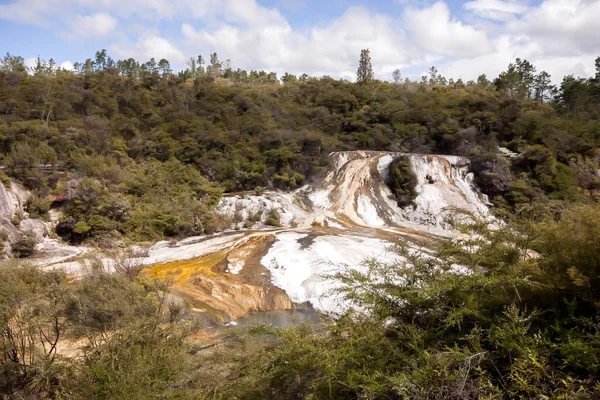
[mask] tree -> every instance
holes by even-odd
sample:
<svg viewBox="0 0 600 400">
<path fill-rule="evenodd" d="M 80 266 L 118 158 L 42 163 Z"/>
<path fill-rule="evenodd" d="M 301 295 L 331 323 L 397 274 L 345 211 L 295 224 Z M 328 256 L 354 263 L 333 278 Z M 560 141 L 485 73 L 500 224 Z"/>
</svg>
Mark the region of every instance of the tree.
<svg viewBox="0 0 600 400">
<path fill-rule="evenodd" d="M 115 61 L 112 57 L 108 56 L 106 60 L 106 68 L 109 69 L 115 68 L 117 66 Z"/>
<path fill-rule="evenodd" d="M 38 76 L 41 75 L 48 75 L 48 66 L 46 61 L 41 59 L 39 56 L 36 59 L 34 67 L 32 69 L 33 74 Z"/>
<path fill-rule="evenodd" d="M 491 83 L 487 78 L 486 74 L 481 74 L 483 75 L 479 75 L 477 79 L 477 84 L 485 88 L 489 87 L 489 86 Z"/>
<path fill-rule="evenodd" d="M 393 71 L 392 76 L 394 85 L 399 85 L 400 82 L 402 77 L 401 76 L 401 72 L 398 68 Z"/>
<path fill-rule="evenodd" d="M 187 71 L 188 70 L 192 78 L 196 78 L 198 75 L 198 65 L 195 58 L 194 57 L 190 57 L 190 58 L 186 63 L 186 64 L 188 67 Z"/>
<path fill-rule="evenodd" d="M 162 76 L 164 77 L 168 76 L 171 72 L 170 64 L 169 61 L 163 58 L 158 63 L 158 69 L 162 72 Z"/>
<path fill-rule="evenodd" d="M 515 70 L 519 75 L 521 84 L 522 84 L 524 92 L 529 98 L 533 97 L 534 93 L 533 86 L 534 86 L 536 69 L 530 62 L 525 59 L 521 60 L 519 57 L 515 61 Z"/>
<path fill-rule="evenodd" d="M 106 68 L 107 58 L 107 53 L 106 49 L 102 49 L 102 50 L 96 52 L 95 57 L 94 65 L 96 71 L 104 70 Z"/>
<path fill-rule="evenodd" d="M 370 53 L 369 49 L 363 49 L 361 51 L 358 70 L 357 71 L 357 82 L 361 84 L 366 84 L 373 80 L 374 74 L 372 69 Z"/>
<path fill-rule="evenodd" d="M 431 66 L 429 70 L 429 84 L 432 85 L 438 82 L 438 71 L 436 67 L 432 66 Z"/>
<path fill-rule="evenodd" d="M 197 58 L 197 72 L 198 76 L 203 76 L 205 73 L 205 61 L 202 56 L 203 55 L 198 55 Z"/>
<path fill-rule="evenodd" d="M 595 71 L 596 71 L 594 79 L 590 79 L 589 85 L 596 105 L 600 105 L 600 57 L 598 57 L 595 61 Z"/>
<path fill-rule="evenodd" d="M 20 56 L 13 56 L 9 53 L 5 53 L 7 54 L 0 60 L 0 71 L 15 72 L 25 72 L 26 68 L 24 58 Z"/>
<path fill-rule="evenodd" d="M 512 97 L 516 95 L 521 92 L 522 85 L 520 76 L 513 64 L 510 64 L 507 70 L 500 73 L 499 77 L 495 79 L 494 84 L 497 90 L 506 92 Z"/>
<path fill-rule="evenodd" d="M 286 72 L 281 78 L 282 83 L 287 84 L 285 83 L 297 82 L 298 79 L 297 79 L 296 75 L 290 74 Z"/>
<path fill-rule="evenodd" d="M 89 58 L 84 62 L 84 64 L 82 67 L 82 73 L 87 74 L 92 73 L 94 69 L 94 65 L 93 61 Z"/>
<path fill-rule="evenodd" d="M 558 96 L 559 104 L 564 107 L 568 111 L 578 112 L 584 109 L 590 98 L 588 88 L 584 80 L 580 78 L 576 78 L 572 75 L 566 75 L 563 79 L 561 83 Z"/>
<path fill-rule="evenodd" d="M 210 64 L 208 73 L 215 78 L 220 76 L 221 74 L 222 63 L 220 61 L 216 52 L 210 55 Z"/>
<path fill-rule="evenodd" d="M 543 103 L 545 102 L 551 91 L 553 87 L 551 83 L 551 76 L 545 71 L 543 71 L 535 77 L 534 86 L 535 99 Z"/>
<path fill-rule="evenodd" d="M 146 65 L 148 72 L 153 73 L 157 73 L 158 71 L 158 67 L 155 59 L 153 58 L 151 58 L 146 64 Z"/>
<path fill-rule="evenodd" d="M 230 78 L 232 75 L 232 61 L 231 59 L 227 59 L 223 64 L 222 69 L 222 75 L 226 78 Z"/>
</svg>

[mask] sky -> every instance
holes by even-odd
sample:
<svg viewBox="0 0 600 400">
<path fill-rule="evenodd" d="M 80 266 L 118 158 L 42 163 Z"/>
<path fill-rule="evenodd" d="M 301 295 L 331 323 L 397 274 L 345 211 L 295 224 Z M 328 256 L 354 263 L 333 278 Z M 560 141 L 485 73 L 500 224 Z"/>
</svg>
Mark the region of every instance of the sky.
<svg viewBox="0 0 600 400">
<path fill-rule="evenodd" d="M 97 50 L 105 48 L 114 59 L 133 57 L 139 61 L 167 58 L 175 71 L 184 68 L 189 57 L 217 52 L 221 60 L 231 59 L 233 68 L 254 69 L 318 76 L 326 75 L 354 80 L 361 48 L 369 48 L 375 77 L 390 81 L 392 72 L 398 68 L 403 76 L 416 80 L 433 65 L 447 78 L 471 80 L 483 73 L 493 79 L 518 57 L 527 59 L 537 67 L 550 73 L 556 83 L 566 74 L 587 77 L 594 75 L 594 59 L 600 56 L 600 0 L 268 0 L 0 0 L 0 52 L 23 56 L 31 65 L 35 57 L 50 58 L 68 69 L 74 62 L 92 58 Z"/>
</svg>

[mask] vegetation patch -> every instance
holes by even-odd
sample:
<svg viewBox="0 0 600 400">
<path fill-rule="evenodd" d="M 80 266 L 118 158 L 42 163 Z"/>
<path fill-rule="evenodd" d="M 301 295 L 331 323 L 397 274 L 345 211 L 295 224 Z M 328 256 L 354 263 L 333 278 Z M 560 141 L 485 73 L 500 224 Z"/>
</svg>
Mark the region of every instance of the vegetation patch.
<svg viewBox="0 0 600 400">
<path fill-rule="evenodd" d="M 397 202 L 399 207 L 405 207 L 412 204 L 417 195 L 415 188 L 417 183 L 417 179 L 411 168 L 409 159 L 405 156 L 400 156 L 395 158 L 390 164 L 386 183 L 391 190 Z"/>
</svg>

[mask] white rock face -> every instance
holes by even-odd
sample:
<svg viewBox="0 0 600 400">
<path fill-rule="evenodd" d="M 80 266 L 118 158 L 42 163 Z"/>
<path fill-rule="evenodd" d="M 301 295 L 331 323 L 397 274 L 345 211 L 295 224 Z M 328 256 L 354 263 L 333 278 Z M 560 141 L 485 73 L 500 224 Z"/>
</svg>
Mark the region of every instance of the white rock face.
<svg viewBox="0 0 600 400">
<path fill-rule="evenodd" d="M 346 268 L 361 269 L 365 258 L 374 257 L 383 263 L 401 259 L 389 249 L 392 244 L 389 240 L 411 241 L 434 235 L 452 237 L 458 234 L 447 221 L 454 208 L 467 211 L 482 217 L 489 217 L 486 195 L 482 195 L 475 186 L 468 159 L 454 156 L 408 154 L 367 151 L 331 153 L 331 168 L 321 182 L 303 187 L 291 193 L 268 191 L 261 195 L 236 195 L 222 198 L 217 208 L 220 213 L 231 218 L 237 231 L 202 237 L 189 238 L 172 245 L 165 241 L 155 244 L 140 261 L 146 264 L 195 258 L 218 252 L 229 255 L 253 238 L 269 235 L 275 238 L 274 243 L 262 253 L 261 264 L 269 270 L 273 284 L 284 290 L 295 303 L 309 302 L 320 311 L 339 311 L 345 307 L 332 290 L 339 284 L 324 276 L 334 274 Z M 400 208 L 386 183 L 391 162 L 399 156 L 406 156 L 417 179 L 415 206 Z M 244 276 L 245 259 L 232 257 L 227 264 L 227 272 Z M 12 210 L 8 195 L 0 190 L 0 214 L 10 215 Z M 266 226 L 266 220 L 274 212 L 279 215 L 280 227 Z M 77 269 L 75 262 L 54 265 Z M 415 251 L 423 251 L 415 246 Z"/>
<path fill-rule="evenodd" d="M 281 226 L 287 227 L 291 226 L 294 222 L 306 218 L 307 213 L 294 203 L 294 193 L 276 192 L 268 192 L 263 195 L 237 195 L 222 198 L 217 208 L 220 213 L 228 216 L 237 224 L 257 218 L 257 222 L 253 224 L 252 228 L 256 229 L 265 228 L 265 223 L 269 216 L 273 210 L 277 212 Z"/>
<path fill-rule="evenodd" d="M 480 217 L 489 217 L 486 195 L 482 195 L 474 185 L 469 160 L 462 157 L 370 152 L 332 153 L 332 169 L 322 183 L 312 188 L 303 188 L 302 193 L 308 193 L 314 210 L 307 215 L 314 220 L 318 215 L 325 220 L 339 220 L 350 221 L 355 228 L 381 229 L 386 232 L 394 231 L 395 227 L 404 228 L 451 237 L 456 234 L 448 223 L 448 216 L 456 209 L 471 212 Z M 316 235 L 297 230 L 293 232 L 277 232 L 275 243 L 260 262 L 270 270 L 273 284 L 285 290 L 294 302 L 309 302 L 317 309 L 323 311 L 341 311 L 345 306 L 342 300 L 333 292 L 338 283 L 323 276 L 334 274 L 346 268 L 361 269 L 365 258 L 373 257 L 384 262 L 399 260 L 399 255 L 389 251 L 391 243 L 383 239 L 359 236 L 350 233 L 324 234 Z M 417 179 L 415 205 L 403 208 L 398 206 L 390 190 L 385 183 L 391 162 L 398 156 L 406 156 Z M 413 246 L 414 251 L 422 251 Z M 402 237 L 399 230 L 397 237 Z"/>
<path fill-rule="evenodd" d="M 488 199 L 474 186 L 469 160 L 463 157 L 375 152 L 354 151 L 331 154 L 333 168 L 321 184 L 312 190 L 309 196 L 316 208 L 329 211 L 333 215 L 349 219 L 358 225 L 370 227 L 404 227 L 447 236 L 452 235 L 448 220 L 449 215 L 455 210 L 467 211 L 484 218 L 489 216 Z M 390 164 L 398 156 L 406 156 L 417 179 L 416 191 L 418 195 L 414 202 L 414 206 L 399 208 L 386 182 Z"/>
<path fill-rule="evenodd" d="M 16 212 L 15 205 L 14 197 L 6 189 L 3 184 L 0 184 L 0 219 L 9 220 L 13 218 Z"/>
<path fill-rule="evenodd" d="M 444 228 L 448 227 L 447 220 L 448 215 L 453 209 L 471 212 L 480 217 L 487 217 L 489 213 L 487 196 L 481 194 L 474 185 L 473 180 L 474 176 L 470 171 L 470 165 L 468 159 L 454 156 L 412 155 L 407 155 L 413 172 L 416 176 L 418 181 L 416 188 L 418 195 L 415 201 L 416 207 L 411 210 L 409 206 L 403 210 L 403 217 L 418 224 L 431 225 Z"/>
<path fill-rule="evenodd" d="M 340 283 L 327 277 L 348 268 L 360 269 L 363 260 L 369 258 L 390 261 L 399 257 L 387 249 L 392 245 L 384 240 L 354 236 L 339 236 L 327 235 L 308 238 L 308 234 L 285 232 L 277 235 L 277 240 L 260 262 L 268 268 L 274 285 L 285 290 L 292 301 L 299 303 L 309 301 L 316 309 L 327 312 L 340 311 L 344 306 L 344 302 L 333 291 Z M 308 243 L 301 243 L 304 239 Z"/>
<path fill-rule="evenodd" d="M 19 225 L 19 229 L 23 232 L 33 232 L 36 237 L 36 241 L 39 243 L 49 236 L 49 229 L 47 224 L 40 220 L 36 219 L 23 219 Z"/>
</svg>

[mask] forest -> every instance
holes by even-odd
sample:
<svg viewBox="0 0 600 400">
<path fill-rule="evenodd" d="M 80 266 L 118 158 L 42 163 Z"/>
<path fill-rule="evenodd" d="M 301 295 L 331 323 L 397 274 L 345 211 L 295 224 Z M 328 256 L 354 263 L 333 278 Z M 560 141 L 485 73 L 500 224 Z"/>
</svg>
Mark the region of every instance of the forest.
<svg viewBox="0 0 600 400">
<path fill-rule="evenodd" d="M 600 397 L 600 205 L 600 56 L 593 77 L 565 76 L 556 87 L 548 74 L 519 58 L 497 77 L 465 82 L 441 76 L 435 66 L 419 81 L 403 80 L 399 69 L 386 81 L 374 79 L 368 49 L 361 53 L 356 82 L 319 77 L 233 69 L 231 60 L 221 62 L 216 54 L 189 58 L 185 71 L 173 72 L 168 60 L 113 60 L 103 49 L 71 70 L 58 69 L 53 61 L 38 60 L 33 68 L 26 67 L 23 57 L 7 54 L 0 62 L 0 181 L 18 181 L 34 194 L 26 207 L 28 215 L 47 220 L 52 209 L 63 211 L 55 233 L 69 242 L 106 249 L 218 232 L 230 223 L 214 209 L 222 195 L 271 189 L 290 191 L 323 175 L 332 151 L 364 149 L 469 157 L 478 187 L 492 200 L 494 213 L 505 221 L 507 229 L 493 230 L 475 219 L 460 228 L 472 236 L 441 241 L 433 258 L 417 257 L 400 244 L 394 249 L 408 261 L 384 263 L 366 260 L 369 273 L 349 271 L 336 277 L 344 283 L 343 295 L 359 306 L 341 315 L 324 317 L 322 323 L 280 328 L 264 325 L 231 334 L 220 351 L 200 345 L 193 337 L 199 322 L 170 300 L 166 283 L 151 279 L 122 258 L 115 258 L 117 273 L 108 273 L 100 262 L 89 261 L 83 278 L 74 280 L 62 271 L 43 271 L 22 260 L 8 260 L 0 266 L 0 397 L 36 399 L 197 399 L 515 399 L 591 399 Z M 410 204 L 414 185 L 401 159 L 393 165 L 391 181 L 399 204 Z M 77 357 L 66 357 L 71 343 L 84 344 Z M 506 148 L 520 157 L 504 157 L 498 149 Z M 457 274 L 453 266 L 462 265 L 468 273 Z"/>
</svg>

